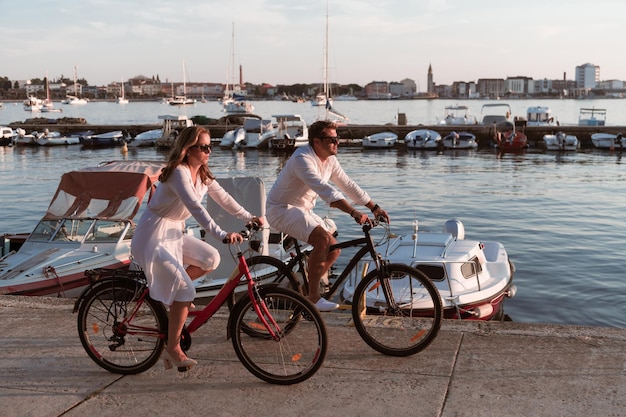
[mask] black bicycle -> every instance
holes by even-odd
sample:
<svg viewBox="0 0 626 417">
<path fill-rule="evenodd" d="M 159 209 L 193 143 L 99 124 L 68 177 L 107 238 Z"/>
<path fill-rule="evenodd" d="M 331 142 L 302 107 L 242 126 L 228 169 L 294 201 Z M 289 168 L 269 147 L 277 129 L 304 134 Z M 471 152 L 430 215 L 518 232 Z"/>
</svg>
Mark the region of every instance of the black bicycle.
<svg viewBox="0 0 626 417">
<path fill-rule="evenodd" d="M 374 240 L 370 233 L 372 228 L 381 225 L 386 227 L 386 237 L 390 234 L 388 224 L 374 219 L 371 224 L 362 225 L 363 237 L 340 242 L 332 246 L 330 250 L 360 247 L 331 285 L 322 283 L 321 292 L 325 298 L 330 299 L 342 288 L 341 301 L 346 303 L 343 308 L 352 310 L 354 324 L 363 340 L 374 349 L 384 354 L 394 356 L 408 356 L 421 351 L 433 341 L 439 330 L 442 318 L 442 305 L 438 290 L 424 273 L 406 264 L 389 263 L 377 252 Z M 308 293 L 307 259 L 312 249 L 302 247 L 296 239 L 288 238 L 288 250 L 292 251 L 290 259 L 285 262 L 270 256 L 255 256 L 246 260 L 253 278 L 264 283 L 286 287 L 304 294 Z M 231 307 L 235 300 L 234 294 L 228 303 Z"/>
</svg>

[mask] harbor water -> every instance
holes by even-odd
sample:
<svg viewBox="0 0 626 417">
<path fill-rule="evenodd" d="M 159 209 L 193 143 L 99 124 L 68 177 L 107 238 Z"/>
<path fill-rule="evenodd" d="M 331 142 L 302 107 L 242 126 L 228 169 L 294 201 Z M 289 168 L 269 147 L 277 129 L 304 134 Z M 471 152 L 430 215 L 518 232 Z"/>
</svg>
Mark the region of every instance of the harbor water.
<svg viewBox="0 0 626 417">
<path fill-rule="evenodd" d="M 419 220 L 420 229 L 440 230 L 446 219 L 457 218 L 465 224 L 467 238 L 501 241 L 516 267 L 515 282 L 518 288 L 517 296 L 505 302 L 505 313 L 517 322 L 626 327 L 626 296 L 624 250 L 626 231 L 625 167 L 620 154 L 593 150 L 565 153 L 530 151 L 517 155 L 498 155 L 489 151 L 412 152 L 401 149 L 366 151 L 356 147 L 340 148 L 339 157 L 346 171 L 368 191 L 374 200 L 390 213 L 392 231 L 398 234 L 410 233 L 414 219 Z M 77 145 L 64 147 L 0 147 L 0 233 L 30 232 L 45 211 L 63 172 L 115 159 L 165 160 L 167 153 L 150 148 L 132 149 L 125 153 L 119 148 L 83 150 Z M 210 166 L 217 177 L 256 176 L 262 178 L 269 190 L 288 156 L 260 150 L 235 151 L 215 149 L 210 158 Z M 131 103 L 122 109 L 115 103 L 91 103 L 78 109 L 65 105 L 63 116 L 76 111 L 90 123 L 156 123 L 159 114 L 173 114 L 183 110 L 156 103 Z M 444 101 L 437 100 L 429 102 L 367 102 L 370 119 L 363 115 L 357 123 L 370 124 L 393 122 L 393 115 L 404 106 L 416 106 L 414 117 L 406 110 L 409 120 L 427 112 L 427 107 L 437 107 L 437 115 L 443 114 Z M 310 104 L 255 102 L 256 112 L 265 117 L 280 113 L 300 113 L 310 122 L 314 118 Z M 318 213 L 330 216 L 338 223 L 340 238 L 356 237 L 361 231 L 348 216 L 318 203 Z M 623 100 L 606 100 L 592 105 L 608 109 L 608 124 L 626 124 Z M 592 103 L 570 100 L 555 101 L 555 105 L 535 101 L 526 105 L 550 105 L 557 117 L 569 107 L 575 112 L 571 121 L 575 123 L 579 107 L 591 107 Z M 219 105 L 213 101 L 185 109 L 192 116 L 198 114 L 219 118 Z M 0 125 L 32 117 L 22 110 L 11 110 L 12 104 L 5 104 L 5 110 L 0 111 Z M 364 111 L 360 102 L 346 102 L 342 111 L 352 117 Z M 121 112 L 134 113 L 122 120 Z M 215 116 L 203 109 L 203 105 L 215 112 Z M 391 116 L 382 116 L 388 110 Z"/>
</svg>

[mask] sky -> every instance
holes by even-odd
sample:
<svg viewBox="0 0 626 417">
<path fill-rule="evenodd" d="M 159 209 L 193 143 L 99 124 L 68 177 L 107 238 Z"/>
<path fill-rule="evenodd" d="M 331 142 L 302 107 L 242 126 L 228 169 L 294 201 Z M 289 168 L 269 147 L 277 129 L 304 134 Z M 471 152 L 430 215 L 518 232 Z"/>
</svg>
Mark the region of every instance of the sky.
<svg viewBox="0 0 626 417">
<path fill-rule="evenodd" d="M 2 19 L 0 26 L 0 75 L 13 80 L 62 76 L 72 78 L 76 66 L 78 76 L 93 85 L 104 85 L 139 75 L 158 76 L 162 82 L 183 82 L 204 82 L 227 83 L 233 61 L 237 80 L 242 65 L 244 82 L 278 84 L 321 83 L 323 79 L 327 0 L 30 0 L 26 1 L 0 0 Z M 600 80 L 626 80 L 626 66 L 623 58 L 626 4 L 620 0 L 551 0 L 502 1 L 494 0 L 328 0 L 328 79 L 332 83 L 365 85 L 372 81 L 400 81 L 408 77 L 416 82 L 420 91 L 426 91 L 427 69 L 432 65 L 435 84 L 450 84 L 456 81 L 476 81 L 480 78 L 499 78 L 526 76 L 536 79 L 574 79 L 576 66 L 588 63 L 600 66 Z"/>
</svg>

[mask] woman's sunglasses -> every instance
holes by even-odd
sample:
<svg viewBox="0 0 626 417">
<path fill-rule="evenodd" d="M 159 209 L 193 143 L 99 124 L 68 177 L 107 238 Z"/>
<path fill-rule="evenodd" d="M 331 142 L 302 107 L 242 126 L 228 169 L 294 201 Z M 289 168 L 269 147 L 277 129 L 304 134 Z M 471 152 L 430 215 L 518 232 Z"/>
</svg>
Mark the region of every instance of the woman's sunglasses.
<svg viewBox="0 0 626 417">
<path fill-rule="evenodd" d="M 208 145 L 204 144 L 206 145 L 194 145 L 189 147 L 192 148 L 199 148 L 202 152 L 207 153 L 207 154 L 211 152 L 212 146 L 213 145 Z"/>
</svg>

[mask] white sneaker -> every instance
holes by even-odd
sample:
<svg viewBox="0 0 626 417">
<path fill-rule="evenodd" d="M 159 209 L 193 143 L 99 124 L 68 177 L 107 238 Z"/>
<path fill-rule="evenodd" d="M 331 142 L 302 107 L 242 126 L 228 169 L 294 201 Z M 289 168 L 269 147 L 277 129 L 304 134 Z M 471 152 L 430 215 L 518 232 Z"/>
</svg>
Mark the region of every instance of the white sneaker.
<svg viewBox="0 0 626 417">
<path fill-rule="evenodd" d="M 315 303 L 315 307 L 316 307 L 318 311 L 325 312 L 332 311 L 338 308 L 339 308 L 339 304 L 329 301 L 323 298 L 321 298 Z"/>
</svg>

